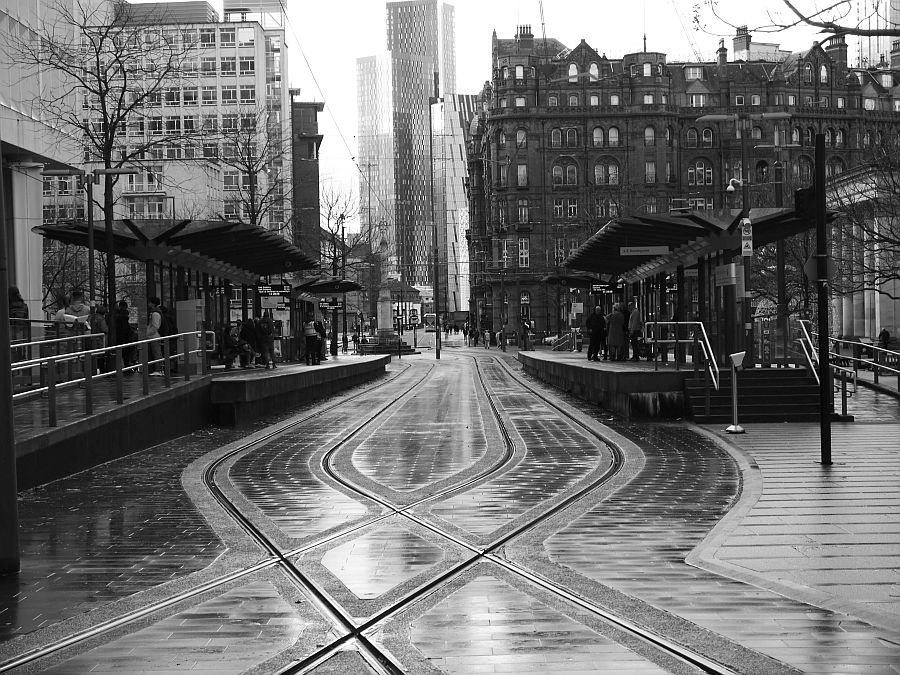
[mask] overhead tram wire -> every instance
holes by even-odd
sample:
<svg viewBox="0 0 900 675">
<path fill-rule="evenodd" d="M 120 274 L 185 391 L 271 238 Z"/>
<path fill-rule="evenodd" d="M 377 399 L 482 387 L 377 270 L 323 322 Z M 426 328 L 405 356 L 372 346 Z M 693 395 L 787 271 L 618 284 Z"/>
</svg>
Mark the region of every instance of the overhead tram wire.
<svg viewBox="0 0 900 675">
<path fill-rule="evenodd" d="M 318 79 L 303 49 L 297 33 L 289 17 L 284 0 L 279 0 L 279 4 L 286 21 L 291 34 L 304 62 L 321 98 L 325 100 L 326 98 Z M 333 114 L 330 107 L 326 106 L 329 115 L 347 152 L 359 175 L 363 175 L 362 169 L 340 126 Z M 377 193 L 375 197 L 382 209 L 382 213 L 387 215 L 388 224 L 391 228 L 397 226 L 393 221 L 393 214 Z M 370 182 L 366 179 L 367 184 Z"/>
</svg>

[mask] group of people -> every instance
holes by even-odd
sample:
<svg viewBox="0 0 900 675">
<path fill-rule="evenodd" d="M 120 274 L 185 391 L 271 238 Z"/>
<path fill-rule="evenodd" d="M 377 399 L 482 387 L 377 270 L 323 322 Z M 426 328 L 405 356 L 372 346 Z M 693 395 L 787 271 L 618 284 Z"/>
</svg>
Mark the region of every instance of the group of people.
<svg viewBox="0 0 900 675">
<path fill-rule="evenodd" d="M 239 319 L 233 323 L 227 323 L 223 330 L 222 351 L 222 357 L 226 370 L 233 369 L 236 357 L 241 368 L 250 368 L 263 367 L 268 370 L 276 368 L 274 348 L 275 334 L 274 322 L 270 310 L 265 310 L 262 316 L 257 318 L 250 317 L 245 320 Z"/>
<path fill-rule="evenodd" d="M 603 360 L 622 361 L 629 359 L 629 343 L 631 348 L 631 361 L 639 361 L 643 348 L 643 317 L 635 302 L 628 303 L 614 303 L 611 313 L 604 315 L 601 307 L 597 305 L 587 319 L 586 327 L 590 335 L 590 340 L 587 355 L 588 360 L 599 361 L 601 353 Z"/>
</svg>

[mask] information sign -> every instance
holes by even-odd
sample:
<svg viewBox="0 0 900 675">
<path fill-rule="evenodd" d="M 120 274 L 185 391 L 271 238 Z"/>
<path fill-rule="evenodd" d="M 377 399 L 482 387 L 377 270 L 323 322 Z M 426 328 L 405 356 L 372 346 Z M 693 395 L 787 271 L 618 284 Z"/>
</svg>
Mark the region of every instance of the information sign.
<svg viewBox="0 0 900 675">
<path fill-rule="evenodd" d="M 289 284 L 257 284 L 256 288 L 257 292 L 260 296 L 290 296 L 291 288 Z"/>
<path fill-rule="evenodd" d="M 670 248 L 667 246 L 646 246 L 642 247 L 620 247 L 620 256 L 645 256 L 664 255 L 670 253 Z"/>
<path fill-rule="evenodd" d="M 319 300 L 318 306 L 321 311 L 328 311 L 343 310 L 343 302 L 340 300 Z"/>
<path fill-rule="evenodd" d="M 741 253 L 742 257 L 753 257 L 753 237 L 752 224 L 749 218 L 743 218 L 740 223 L 741 231 Z"/>
</svg>

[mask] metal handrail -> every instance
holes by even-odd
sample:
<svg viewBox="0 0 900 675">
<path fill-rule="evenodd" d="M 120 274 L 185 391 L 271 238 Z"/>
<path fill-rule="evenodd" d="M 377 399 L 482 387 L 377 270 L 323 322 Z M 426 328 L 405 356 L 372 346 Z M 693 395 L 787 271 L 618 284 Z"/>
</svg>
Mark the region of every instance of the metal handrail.
<svg viewBox="0 0 900 675">
<path fill-rule="evenodd" d="M 653 337 L 649 338 L 650 342 L 657 344 L 662 343 L 671 343 L 677 345 L 688 341 L 680 338 L 677 328 L 681 326 L 692 327 L 699 327 L 701 339 L 697 340 L 701 347 L 705 368 L 709 374 L 716 391 L 718 391 L 720 382 L 720 373 L 704 324 L 699 321 L 647 321 L 645 325 L 645 329 L 643 333 L 645 337 L 651 333 L 649 326 L 671 326 L 675 327 L 673 338 L 660 339 L 655 337 L 655 330 L 652 331 Z M 659 351 L 654 355 L 655 361 Z"/>
<path fill-rule="evenodd" d="M 48 400 L 48 424 L 52 427 L 57 426 L 56 394 L 60 390 L 77 386 L 85 388 L 84 405 L 86 415 L 93 414 L 93 381 L 108 378 L 115 378 L 115 402 L 121 405 L 124 401 L 124 373 L 140 369 L 143 376 L 142 389 L 144 395 L 149 394 L 149 365 L 161 363 L 165 388 L 171 387 L 172 377 L 172 361 L 182 357 L 184 366 L 182 378 L 186 381 L 191 379 L 191 370 L 188 366 L 191 355 L 200 354 L 201 374 L 209 374 L 210 368 L 207 340 L 214 331 L 195 330 L 171 335 L 145 339 L 117 345 L 33 359 L 13 364 L 11 371 L 26 371 L 37 367 L 46 372 L 47 384 L 14 394 L 12 398 L 14 403 L 45 396 Z M 86 367 L 82 376 L 57 384 L 57 364 L 83 359 Z M 95 356 L 114 354 L 116 368 L 109 372 L 94 374 Z M 137 348 L 140 355 L 139 363 L 129 366 L 123 366 L 123 351 L 129 348 Z M 157 341 L 162 347 L 162 356 L 157 359 L 149 359 L 149 345 Z M 183 350 L 173 355 L 170 351 L 171 341 L 182 338 Z M 196 349 L 189 349 L 188 336 L 198 340 Z"/>
<path fill-rule="evenodd" d="M 885 371 L 897 375 L 898 381 L 898 390 L 900 390 L 900 353 L 871 344 L 829 336 L 829 344 L 833 346 L 829 350 L 829 360 L 832 370 L 838 370 L 849 373 L 851 369 L 845 366 L 835 364 L 834 361 L 853 362 L 852 371 L 854 375 L 854 392 L 858 376 L 857 372 L 860 365 L 872 368 L 875 383 L 878 384 L 879 371 Z M 811 321 L 804 319 L 798 321 L 804 336 L 800 338 L 801 345 L 806 353 L 805 341 L 809 342 L 813 363 L 818 364 L 818 351 L 811 348 L 814 338 L 818 339 L 818 332 L 810 329 Z M 836 351 L 839 346 L 845 346 L 854 351 L 858 348 L 864 348 L 871 351 L 875 358 L 871 360 L 853 355 L 844 354 Z M 886 358 L 879 358 L 879 354 L 898 358 L 898 367 L 892 367 L 885 364 Z M 818 374 L 813 367 L 818 383 L 819 380 Z"/>
</svg>

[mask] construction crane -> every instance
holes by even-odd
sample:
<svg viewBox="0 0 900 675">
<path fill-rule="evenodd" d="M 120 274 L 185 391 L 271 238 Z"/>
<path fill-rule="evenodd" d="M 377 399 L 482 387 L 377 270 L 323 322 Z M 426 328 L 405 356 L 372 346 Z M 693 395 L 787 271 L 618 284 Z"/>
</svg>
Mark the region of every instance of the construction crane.
<svg viewBox="0 0 900 675">
<path fill-rule="evenodd" d="M 682 14 L 677 5 L 677 0 L 670 0 L 673 8 L 680 23 L 683 31 L 688 42 L 698 63 L 703 62 L 703 59 L 690 32 L 685 24 Z"/>
</svg>

